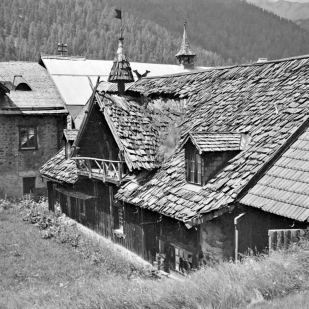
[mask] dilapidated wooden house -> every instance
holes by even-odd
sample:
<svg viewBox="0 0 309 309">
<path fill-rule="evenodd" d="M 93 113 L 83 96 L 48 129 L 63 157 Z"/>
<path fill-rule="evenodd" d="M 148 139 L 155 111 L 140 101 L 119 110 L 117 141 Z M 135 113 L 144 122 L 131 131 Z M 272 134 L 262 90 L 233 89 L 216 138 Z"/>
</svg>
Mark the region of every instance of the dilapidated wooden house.
<svg viewBox="0 0 309 309">
<path fill-rule="evenodd" d="M 57 199 L 65 213 L 140 255 L 147 260 L 153 261 L 158 253 L 165 256 L 167 268 L 179 271 L 226 258 L 235 257 L 249 249 L 261 253 L 268 245 L 268 230 L 276 228 L 306 228 L 309 215 L 308 196 L 309 188 L 307 178 L 309 172 L 308 119 L 309 56 L 295 58 L 197 71 L 158 77 L 147 77 L 135 82 L 122 96 L 96 93 L 91 100 L 82 125 L 73 146 L 72 158 L 67 160 L 63 149 L 40 169 L 41 176 L 50 178 L 50 202 L 51 208 Z"/>
<path fill-rule="evenodd" d="M 60 138 L 66 123 L 66 115 L 68 114 L 64 103 L 46 70 L 36 63 L 24 62 L 0 62 L 0 195 L 6 194 L 10 196 L 20 197 L 31 192 L 35 188 L 47 187 L 39 175 L 38 170 L 43 163 L 57 152 L 60 148 Z"/>
</svg>

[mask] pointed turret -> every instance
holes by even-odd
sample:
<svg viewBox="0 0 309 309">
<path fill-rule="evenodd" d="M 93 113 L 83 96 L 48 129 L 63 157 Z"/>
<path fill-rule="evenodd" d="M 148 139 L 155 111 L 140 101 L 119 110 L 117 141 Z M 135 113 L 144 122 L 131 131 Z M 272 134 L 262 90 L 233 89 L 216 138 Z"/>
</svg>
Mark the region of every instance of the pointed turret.
<svg viewBox="0 0 309 309">
<path fill-rule="evenodd" d="M 180 65 L 185 69 L 194 69 L 194 59 L 196 55 L 191 49 L 188 40 L 186 30 L 187 21 L 184 21 L 184 29 L 183 38 L 180 50 L 179 51 L 175 56 L 177 59 Z"/>
<path fill-rule="evenodd" d="M 126 58 L 123 52 L 123 41 L 124 39 L 121 34 L 119 40 L 117 54 L 114 60 L 113 65 L 111 71 L 109 75 L 108 82 L 115 83 L 119 84 L 118 85 L 118 93 L 119 95 L 123 95 L 125 91 L 125 83 L 129 83 L 134 82 L 134 80 L 130 64 L 126 59 Z M 121 33 L 122 34 L 122 30 Z"/>
</svg>

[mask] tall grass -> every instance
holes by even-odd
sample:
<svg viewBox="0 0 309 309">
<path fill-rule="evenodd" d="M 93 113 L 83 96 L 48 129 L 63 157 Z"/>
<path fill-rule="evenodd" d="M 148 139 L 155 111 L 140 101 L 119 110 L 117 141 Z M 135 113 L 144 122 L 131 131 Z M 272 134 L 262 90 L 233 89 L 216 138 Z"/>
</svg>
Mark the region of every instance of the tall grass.
<svg viewBox="0 0 309 309">
<path fill-rule="evenodd" d="M 75 247 L 54 237 L 55 241 L 42 239 L 40 230 L 29 224 L 24 223 L 7 208 L 5 219 L 0 222 L 0 273 L 0 308 L 149 308 L 223 308 L 241 308 L 262 300 L 266 301 L 281 299 L 300 291 L 306 291 L 309 287 L 309 242 L 305 238 L 298 244 L 293 245 L 287 252 L 281 251 L 273 253 L 269 256 L 249 257 L 238 263 L 222 263 L 210 268 L 206 268 L 195 273 L 182 281 L 176 281 L 169 279 L 159 281 L 146 279 L 138 274 L 133 276 L 129 275 L 132 270 L 126 271 L 126 267 L 131 268 L 130 263 L 107 253 L 107 248 L 100 248 L 99 255 L 99 261 L 94 261 L 79 249 L 83 247 L 82 242 Z M 108 254 L 104 261 L 104 253 Z"/>
<path fill-rule="evenodd" d="M 49 212 L 47 203 L 44 199 L 37 203 L 30 200 L 23 200 L 20 204 L 20 208 L 24 221 L 27 221 L 33 224 L 40 230 L 40 234 L 43 239 L 50 239 L 68 247 L 78 253 L 82 257 L 89 260 L 91 263 L 103 266 L 107 272 L 124 275 L 128 277 L 145 276 L 150 275 L 149 269 L 148 269 L 137 263 L 133 263 L 118 255 L 112 248 L 105 246 L 102 248 L 98 241 L 94 240 L 88 236 L 81 233 L 77 226 L 76 222 L 61 214 L 60 207 L 55 206 L 56 212 Z"/>
</svg>

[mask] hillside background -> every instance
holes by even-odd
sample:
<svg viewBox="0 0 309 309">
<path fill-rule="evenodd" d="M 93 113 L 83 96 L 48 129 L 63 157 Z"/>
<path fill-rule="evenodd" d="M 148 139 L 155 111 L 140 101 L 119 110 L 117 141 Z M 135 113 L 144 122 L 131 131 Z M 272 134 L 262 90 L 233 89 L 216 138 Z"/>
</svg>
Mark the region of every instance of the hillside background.
<svg viewBox="0 0 309 309">
<path fill-rule="evenodd" d="M 37 61 L 40 53 L 57 54 L 57 42 L 68 43 L 68 55 L 81 55 L 91 59 L 113 59 L 117 46 L 117 38 L 119 34 L 120 21 L 114 18 L 114 7 L 121 8 L 124 12 L 124 24 L 125 50 L 129 61 L 164 63 L 175 63 L 175 55 L 179 49 L 183 28 L 183 19 L 188 20 L 188 35 L 192 48 L 198 55 L 197 65 L 212 66 L 255 61 L 262 56 L 271 59 L 307 54 L 309 50 L 308 32 L 302 29 L 292 22 L 274 15 L 244 1 L 236 0 L 92 0 L 0 0 L 0 61 L 17 60 Z"/>
<path fill-rule="evenodd" d="M 249 2 L 263 9 L 273 13 L 279 16 L 293 21 L 301 27 L 309 31 L 309 1 L 303 1 L 299 0 L 291 2 L 292 1 L 279 0 L 275 1 L 271 0 L 246 0 Z"/>
</svg>

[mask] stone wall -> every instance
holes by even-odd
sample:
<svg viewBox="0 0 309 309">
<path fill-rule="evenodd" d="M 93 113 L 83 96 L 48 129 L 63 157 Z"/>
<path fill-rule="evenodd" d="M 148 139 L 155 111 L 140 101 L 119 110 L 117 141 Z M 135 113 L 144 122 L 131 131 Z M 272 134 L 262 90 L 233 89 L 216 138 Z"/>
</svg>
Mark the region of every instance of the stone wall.
<svg viewBox="0 0 309 309">
<path fill-rule="evenodd" d="M 234 251 L 234 215 L 227 213 L 217 218 L 203 223 L 200 227 L 200 233 L 199 256 L 200 264 L 208 265 L 212 265 L 217 262 L 224 260 L 228 260 L 233 257 Z"/>
<path fill-rule="evenodd" d="M 46 116 L 0 115 L 0 194 L 6 194 L 11 197 L 21 197 L 23 193 L 23 177 L 36 177 L 35 187 L 46 187 L 46 183 L 44 183 L 38 173 L 38 168 L 59 150 L 59 135 L 65 124 L 65 119 L 60 116 Z M 37 126 L 37 132 L 38 150 L 19 150 L 19 126 Z"/>
</svg>

